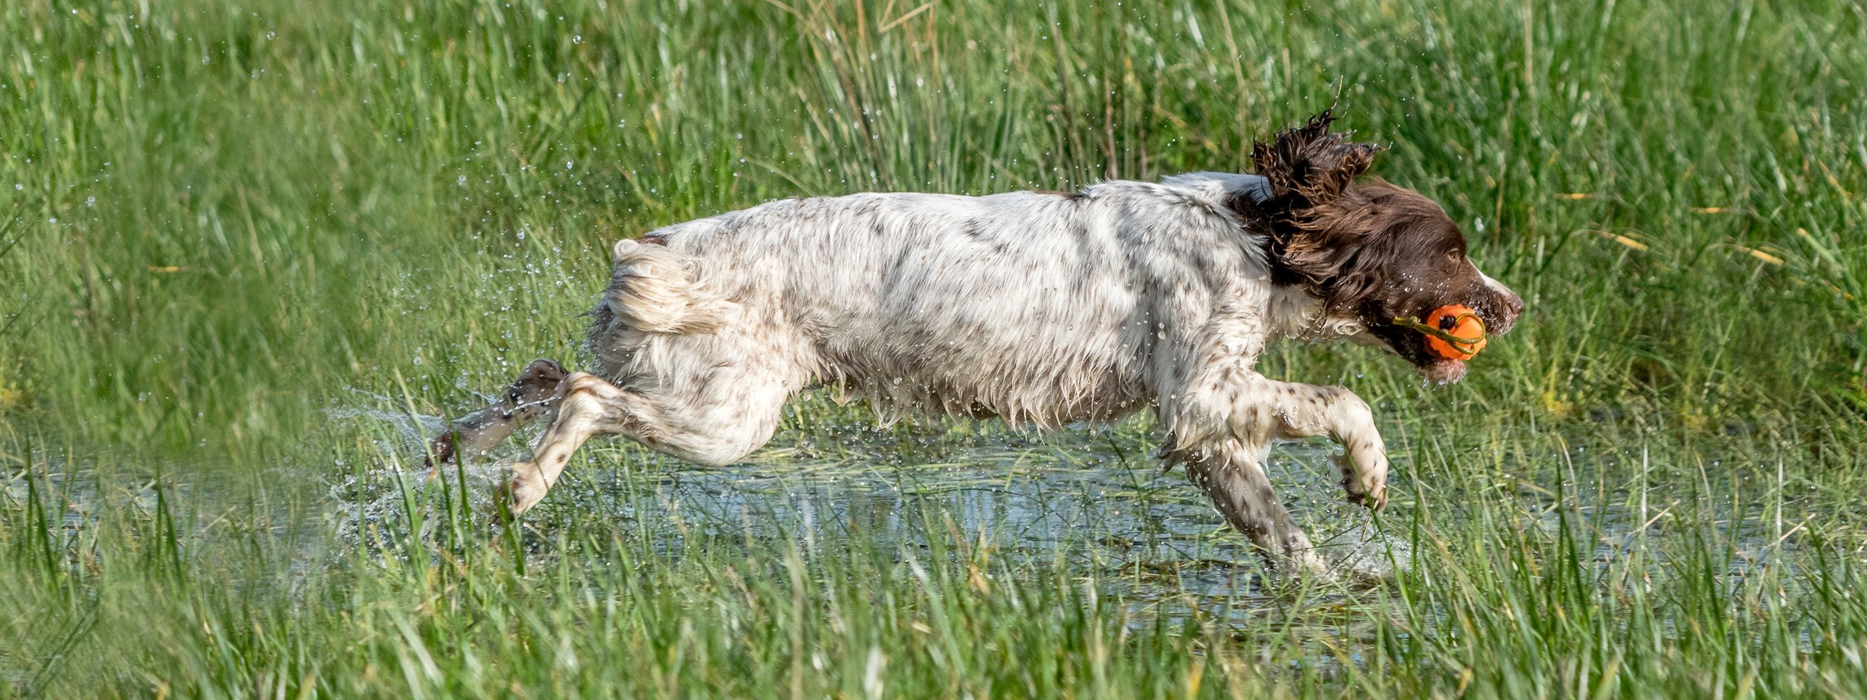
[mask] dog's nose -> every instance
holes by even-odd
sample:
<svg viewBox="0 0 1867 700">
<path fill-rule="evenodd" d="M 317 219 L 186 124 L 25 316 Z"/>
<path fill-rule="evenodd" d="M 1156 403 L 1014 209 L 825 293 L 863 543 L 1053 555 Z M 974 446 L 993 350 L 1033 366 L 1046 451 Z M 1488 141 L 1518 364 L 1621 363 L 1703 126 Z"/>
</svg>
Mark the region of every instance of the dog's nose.
<svg viewBox="0 0 1867 700">
<path fill-rule="evenodd" d="M 1481 311 L 1489 312 L 1480 315 L 1487 323 L 1487 332 L 1501 335 L 1508 333 L 1523 310 L 1524 304 L 1520 296 L 1499 281 L 1481 273 L 1480 276 L 1490 297 L 1489 303 L 1480 305 Z"/>
<path fill-rule="evenodd" d="M 1500 335 L 1508 334 L 1523 311 L 1524 303 L 1519 295 L 1494 280 L 1488 280 L 1490 284 L 1497 303 L 1495 307 L 1501 310 L 1488 332 Z"/>
</svg>

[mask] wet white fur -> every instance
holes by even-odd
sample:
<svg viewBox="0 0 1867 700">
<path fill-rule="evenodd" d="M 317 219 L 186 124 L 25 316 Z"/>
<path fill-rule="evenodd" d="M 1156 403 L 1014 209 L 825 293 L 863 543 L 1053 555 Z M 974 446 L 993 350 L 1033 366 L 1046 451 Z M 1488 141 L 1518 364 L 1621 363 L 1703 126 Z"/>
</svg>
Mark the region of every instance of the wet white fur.
<svg viewBox="0 0 1867 700">
<path fill-rule="evenodd" d="M 1267 551 L 1312 570 L 1320 563 L 1271 490 L 1260 465 L 1274 440 L 1326 434 L 1345 445 L 1345 486 L 1353 499 L 1384 503 L 1387 459 L 1367 404 L 1345 389 L 1272 381 L 1253 370 L 1260 353 L 1276 338 L 1324 340 L 1363 333 L 1358 321 L 1322 316 L 1320 301 L 1296 289 L 1272 285 L 1263 236 L 1225 204 L 1235 192 L 1263 199 L 1268 185 L 1257 176 L 1194 172 L 1155 183 L 1122 181 L 1094 185 L 1074 195 L 1020 192 L 979 197 L 901 193 L 786 200 L 668 227 L 614 246 L 614 277 L 597 310 L 589 341 L 594 366 L 563 379 L 557 415 L 528 462 L 514 467 L 513 506 L 522 511 L 541 500 L 576 447 L 593 434 L 623 434 L 670 455 L 709 466 L 736 462 L 771 438 L 786 399 L 819 382 L 847 397 L 861 397 L 889 419 L 911 409 L 1002 418 L 1044 426 L 1115 418 L 1152 406 L 1170 435 L 1168 453 L 1212 496 L 1221 513 Z"/>
</svg>

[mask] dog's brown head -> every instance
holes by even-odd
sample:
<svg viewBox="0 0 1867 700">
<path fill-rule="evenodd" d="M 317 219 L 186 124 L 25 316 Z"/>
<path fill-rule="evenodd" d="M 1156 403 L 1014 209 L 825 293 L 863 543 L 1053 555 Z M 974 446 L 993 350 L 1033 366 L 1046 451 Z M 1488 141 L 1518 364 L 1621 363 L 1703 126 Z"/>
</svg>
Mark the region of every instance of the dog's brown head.
<svg viewBox="0 0 1867 700">
<path fill-rule="evenodd" d="M 1274 283 L 1301 286 L 1323 301 L 1325 314 L 1354 319 L 1367 329 L 1363 341 L 1378 344 L 1410 361 L 1434 382 L 1456 382 L 1466 372 L 1463 361 L 1438 358 L 1429 351 L 1423 333 L 1393 323 L 1396 318 L 1424 319 L 1437 307 L 1456 304 L 1472 307 L 1491 334 L 1508 333 L 1524 306 L 1518 295 L 1482 273 L 1468 260 L 1464 234 L 1436 203 L 1414 191 L 1374 178 L 1356 181 L 1369 168 L 1379 146 L 1348 141 L 1328 130 L 1333 117 L 1327 110 L 1301 126 L 1282 131 L 1271 143 L 1255 143 L 1252 154 L 1258 174 L 1269 180 L 1270 198 L 1255 204 L 1256 215 L 1268 225 Z"/>
</svg>

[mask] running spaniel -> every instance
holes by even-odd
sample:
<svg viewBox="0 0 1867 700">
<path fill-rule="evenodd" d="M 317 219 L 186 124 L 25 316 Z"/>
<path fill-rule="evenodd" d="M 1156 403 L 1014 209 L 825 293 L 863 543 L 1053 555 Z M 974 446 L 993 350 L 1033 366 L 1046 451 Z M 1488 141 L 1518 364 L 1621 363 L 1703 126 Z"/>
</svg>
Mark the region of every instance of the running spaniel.
<svg viewBox="0 0 1867 700">
<path fill-rule="evenodd" d="M 1272 442 L 1327 434 L 1346 450 L 1339 461 L 1348 498 L 1378 509 L 1386 504 L 1388 460 L 1368 404 L 1347 389 L 1270 380 L 1253 368 L 1262 352 L 1277 338 L 1340 339 L 1380 347 L 1414 364 L 1431 382 L 1457 382 L 1466 365 L 1431 353 L 1423 333 L 1398 322 L 1452 304 L 1469 306 L 1492 333 L 1507 332 L 1523 308 L 1519 296 L 1472 265 L 1461 230 L 1436 203 L 1411 190 L 1363 175 L 1379 148 L 1330 133 L 1327 112 L 1252 149 L 1257 175 L 1191 173 L 1153 182 L 1109 181 L 1072 193 L 1017 192 L 980 197 L 889 192 L 787 200 L 663 228 L 614 245 L 612 277 L 588 333 L 589 371 L 568 373 L 553 359 L 531 363 L 500 404 L 459 421 L 433 447 L 438 459 L 483 452 L 532 419 L 552 417 L 529 461 L 512 466 L 509 499 L 515 513 L 541 501 L 580 444 L 594 435 L 625 435 L 665 454 L 703 465 L 735 463 L 771 439 L 785 401 L 813 385 L 865 399 L 885 414 L 915 409 L 1052 426 L 1079 421 L 1108 421 L 1151 408 L 1167 431 L 1164 459 L 1183 466 L 1226 518 L 1279 566 L 1320 571 L 1322 562 L 1275 494 L 1262 468 Z"/>
</svg>

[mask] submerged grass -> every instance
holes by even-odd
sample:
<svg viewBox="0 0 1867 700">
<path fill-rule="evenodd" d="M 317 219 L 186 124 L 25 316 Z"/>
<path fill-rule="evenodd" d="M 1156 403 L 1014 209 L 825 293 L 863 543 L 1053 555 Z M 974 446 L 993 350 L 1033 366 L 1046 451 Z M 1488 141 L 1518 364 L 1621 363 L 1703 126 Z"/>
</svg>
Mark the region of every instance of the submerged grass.
<svg viewBox="0 0 1867 700">
<path fill-rule="evenodd" d="M 0 7 L 0 475 L 0 696 L 472 696 L 476 695 L 1223 696 L 1375 694 L 1514 697 L 1867 695 L 1861 492 L 1867 361 L 1867 95 L 1867 9 L 1857 2 L 1453 3 L 742 3 L 537 1 L 149 3 L 29 1 Z M 861 492 L 783 482 L 751 496 L 625 445 L 592 451 L 545 509 L 513 529 L 484 512 L 472 480 L 414 471 L 392 420 L 355 420 L 357 409 L 429 414 L 465 410 L 535 356 L 571 358 L 613 239 L 773 198 L 887 188 L 976 193 L 1243 167 L 1250 140 L 1333 103 L 1364 136 L 1391 145 L 1376 171 L 1439 199 L 1471 235 L 1476 259 L 1525 295 L 1532 314 L 1456 387 L 1427 390 L 1399 363 L 1356 350 L 1282 346 L 1263 362 L 1267 374 L 1347 385 L 1375 403 L 1401 474 L 1395 508 L 1377 524 L 1409 571 L 1374 591 L 1258 587 L 1234 537 L 1216 528 L 1122 529 L 1190 492 L 1151 472 L 1146 421 L 1046 441 L 992 426 L 937 421 L 869 430 L 856 412 L 809 400 L 786 417 L 785 442 L 755 458 L 759 474 L 855 473 L 896 487 L 887 517 L 851 512 Z M 1101 480 L 1044 482 L 1078 517 L 1036 545 L 1015 524 L 1029 504 L 985 514 L 941 478 L 980 480 L 977 445 L 998 449 L 1007 481 L 1078 463 Z M 1303 515 L 1318 528 L 1353 512 L 1313 505 Z M 1297 481 L 1290 498 L 1333 502 L 1334 493 Z"/>
<path fill-rule="evenodd" d="M 1232 534 L 1210 523 L 1139 544 L 1108 535 L 1131 508 L 1168 509 L 1179 495 L 1119 496 L 1057 480 L 1045 495 L 1071 526 L 1034 539 L 1017 505 L 982 515 L 951 490 L 909 488 L 886 498 L 785 480 L 762 495 L 704 471 L 683 470 L 620 444 L 594 458 L 520 529 L 500 526 L 455 479 L 398 468 L 399 448 L 328 474 L 337 506 L 375 503 L 385 509 L 288 517 L 301 501 L 275 493 L 250 493 L 209 510 L 172 478 L 124 478 L 147 465 L 98 461 L 49 467 L 37 459 L 16 479 L 0 513 L 11 572 L 0 594 L 0 648 L 13 693 L 85 696 L 105 692 L 186 697 L 935 696 L 1259 697 L 1345 694 L 1494 697 L 1851 697 L 1866 691 L 1867 618 L 1857 513 L 1763 467 L 1772 445 L 1734 441 L 1717 465 L 1678 469 L 1690 453 L 1671 441 L 1651 440 L 1646 454 L 1593 453 L 1605 437 L 1574 446 L 1557 439 L 1511 444 L 1479 438 L 1422 449 L 1408 465 L 1410 498 L 1378 523 L 1405 572 L 1388 585 L 1360 591 L 1311 582 L 1264 587 Z M 960 430 L 926 435 L 905 465 L 845 464 L 904 483 L 941 480 L 926 463 L 976 437 Z M 1145 495 L 1156 472 L 1144 463 L 1129 468 Z M 1539 460 L 1487 457 L 1524 448 L 1552 453 Z M 1005 482 L 1029 478 L 1020 468 L 996 466 Z M 373 444 L 382 429 L 365 425 L 353 437 Z M 1022 448 L 1031 462 L 1047 461 L 1040 448 Z M 771 473 L 790 460 L 758 464 Z"/>
</svg>

